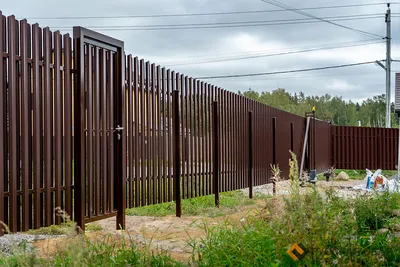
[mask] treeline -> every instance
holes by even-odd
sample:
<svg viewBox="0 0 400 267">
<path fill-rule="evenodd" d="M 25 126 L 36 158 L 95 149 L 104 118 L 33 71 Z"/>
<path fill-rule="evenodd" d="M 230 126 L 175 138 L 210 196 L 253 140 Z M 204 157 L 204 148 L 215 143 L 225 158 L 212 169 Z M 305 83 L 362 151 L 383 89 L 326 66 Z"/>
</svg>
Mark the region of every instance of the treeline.
<svg viewBox="0 0 400 267">
<path fill-rule="evenodd" d="M 254 91 L 250 89 L 240 94 L 270 106 L 292 113 L 302 116 L 311 111 L 314 105 L 316 108 L 316 117 L 323 120 L 330 121 L 335 125 L 356 126 L 360 125 L 366 127 L 385 127 L 385 115 L 386 111 L 385 106 L 385 94 L 374 96 L 359 103 L 345 100 L 340 96 L 332 96 L 328 94 L 317 96 L 310 96 L 306 95 L 302 92 L 293 94 L 287 92 L 280 88 L 271 92 L 265 92 L 259 93 Z M 394 113 L 394 104 L 392 104 L 392 127 L 398 127 L 398 123 Z"/>
</svg>

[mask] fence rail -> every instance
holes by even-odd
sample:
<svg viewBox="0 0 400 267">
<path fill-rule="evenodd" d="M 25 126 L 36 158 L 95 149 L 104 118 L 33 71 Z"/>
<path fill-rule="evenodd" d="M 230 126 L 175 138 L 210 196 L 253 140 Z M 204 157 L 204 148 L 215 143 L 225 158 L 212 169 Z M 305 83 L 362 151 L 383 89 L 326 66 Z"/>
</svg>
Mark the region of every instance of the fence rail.
<svg viewBox="0 0 400 267">
<path fill-rule="evenodd" d="M 81 223 L 96 220 L 99 216 L 115 216 L 119 207 L 132 208 L 177 200 L 177 192 L 184 198 L 192 198 L 220 192 L 234 190 L 269 183 L 271 164 L 278 164 L 285 178 L 289 172 L 290 151 L 301 156 L 306 124 L 305 118 L 278 110 L 208 83 L 184 75 L 130 55 L 122 55 L 120 71 L 114 47 L 104 45 L 113 39 L 104 35 L 106 41 L 97 43 L 87 39 L 81 50 L 77 49 L 78 39 L 44 28 L 28 24 L 26 20 L 17 21 L 14 16 L 5 17 L 0 13 L 0 196 L 0 219 L 14 232 L 61 223 L 61 218 L 55 215 L 54 209 L 58 206 L 77 220 L 77 205 Z M 306 155 L 306 166 L 322 170 L 334 165 L 338 168 L 375 168 L 394 169 L 397 161 L 398 130 L 332 126 L 328 122 L 315 121 L 309 138 L 315 138 Z M 115 77 L 125 77 L 122 91 L 112 95 Z M 113 161 L 115 151 L 122 154 L 123 163 Z M 124 166 L 114 174 L 112 166 Z"/>
</svg>

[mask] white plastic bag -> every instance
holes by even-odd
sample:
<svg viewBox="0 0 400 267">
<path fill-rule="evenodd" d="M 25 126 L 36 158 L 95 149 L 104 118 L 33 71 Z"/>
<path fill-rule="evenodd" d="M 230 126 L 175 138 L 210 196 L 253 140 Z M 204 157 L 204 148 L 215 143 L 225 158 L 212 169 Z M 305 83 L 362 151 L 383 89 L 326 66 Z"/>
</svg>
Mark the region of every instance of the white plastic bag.
<svg viewBox="0 0 400 267">
<path fill-rule="evenodd" d="M 354 186 L 353 188 L 359 190 L 377 190 L 381 191 L 388 187 L 388 181 L 386 177 L 382 175 L 382 170 L 380 169 L 376 170 L 373 174 L 369 169 L 366 169 L 366 176 L 364 179 L 362 184 Z M 368 181 L 368 177 L 370 177 L 370 186 L 367 185 Z M 374 181 L 378 178 L 379 180 L 376 182 Z"/>
</svg>

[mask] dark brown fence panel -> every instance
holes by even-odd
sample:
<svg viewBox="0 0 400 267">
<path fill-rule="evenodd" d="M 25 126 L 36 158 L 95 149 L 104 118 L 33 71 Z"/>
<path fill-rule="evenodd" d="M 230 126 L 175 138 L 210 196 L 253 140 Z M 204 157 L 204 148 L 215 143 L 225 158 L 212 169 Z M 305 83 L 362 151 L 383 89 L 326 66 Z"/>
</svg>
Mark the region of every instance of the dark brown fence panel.
<svg viewBox="0 0 400 267">
<path fill-rule="evenodd" d="M 199 122 L 198 117 L 199 110 L 198 107 L 198 82 L 197 80 L 193 80 L 192 102 L 193 108 L 193 146 L 194 154 L 193 158 L 194 172 L 194 193 L 193 197 L 197 197 L 199 194 L 199 181 L 200 181 L 198 162 L 199 159 L 198 154 L 198 134 L 199 130 L 198 123 Z"/>
<path fill-rule="evenodd" d="M 150 204 L 156 204 L 157 202 L 156 198 L 157 194 L 156 192 L 157 180 L 157 163 L 155 147 L 156 143 L 156 111 L 157 113 L 156 106 L 156 79 L 157 81 L 156 73 L 155 64 L 151 64 L 151 84 L 150 82 L 151 90 L 151 103 L 149 107 L 150 108 L 151 118 L 150 128 L 151 132 L 150 138 L 151 160 L 150 159 L 151 165 L 151 194 L 152 198 Z"/>
<path fill-rule="evenodd" d="M 219 188 L 220 192 L 224 192 L 227 191 L 226 184 L 226 176 L 227 166 L 226 162 L 227 158 L 226 151 L 226 121 L 227 123 L 226 115 L 229 111 L 227 110 L 225 90 L 221 89 L 223 90 L 219 90 L 219 96 L 218 98 L 221 105 L 220 112 L 220 136 L 221 142 L 220 140 L 221 146 L 220 145 L 221 153 L 221 158 L 220 160 L 221 166 L 220 170 L 221 172 L 219 180 Z"/>
<path fill-rule="evenodd" d="M 187 164 L 188 166 L 186 159 L 186 147 L 185 143 L 186 135 L 186 131 L 187 127 L 186 122 L 186 118 L 187 108 L 185 104 L 185 100 L 186 96 L 185 91 L 185 77 L 182 75 L 180 75 L 179 92 L 180 90 L 180 105 L 181 109 L 180 116 L 180 135 L 181 151 L 180 149 L 181 157 L 181 172 L 182 176 L 181 180 L 182 182 L 181 186 L 182 190 L 182 198 L 188 197 L 187 196 L 187 189 L 186 185 L 187 183 L 186 170 Z"/>
<path fill-rule="evenodd" d="M 0 221 L 7 223 L 8 218 L 7 217 L 8 202 L 4 196 L 4 193 L 7 188 L 8 180 L 8 158 L 7 135 L 8 130 L 7 127 L 7 92 L 6 88 L 7 80 L 7 62 L 5 57 L 3 57 L 3 53 L 6 52 L 6 19 L 4 15 L 0 12 L 0 68 L 0 89 L 1 87 L 0 96 L 0 147 L 2 148 L 0 151 L 0 177 L 4 177 L 4 180 L 0 179 Z M 0 225 L 0 234 L 3 233 L 4 227 Z"/>
<path fill-rule="evenodd" d="M 21 59 L 20 63 L 21 79 L 21 108 L 22 112 L 21 117 L 22 121 L 21 122 L 22 126 L 21 133 L 21 153 L 22 171 L 21 175 L 22 187 L 22 203 L 20 203 L 22 207 L 22 231 L 27 231 L 30 227 L 30 221 L 32 209 L 30 205 L 29 192 L 31 188 L 32 175 L 31 152 L 31 135 L 32 137 L 31 128 L 30 100 L 31 86 L 28 70 L 28 30 L 28 25 L 25 19 L 19 24 L 21 25 L 20 40 L 20 51 Z"/>
<path fill-rule="evenodd" d="M 137 85 L 133 85 L 133 72 L 132 68 L 133 66 L 132 55 L 128 55 L 126 62 L 126 75 L 125 75 L 127 83 L 126 84 L 126 96 L 127 100 L 125 104 L 126 105 L 127 117 L 126 115 L 127 121 L 126 125 L 127 131 L 127 152 L 126 156 L 127 160 L 127 188 L 128 192 L 127 196 L 127 207 L 134 207 L 134 172 L 134 158 L 135 156 L 133 152 L 135 137 L 133 134 L 134 121 L 133 118 L 134 114 L 133 110 L 134 108 L 133 101 L 133 97 L 134 89 Z"/>
<path fill-rule="evenodd" d="M 162 135 L 163 129 L 161 126 L 161 115 L 163 111 L 161 108 L 162 90 L 162 86 L 161 88 L 162 82 L 161 83 L 162 75 L 162 74 L 160 66 L 157 66 L 157 83 L 156 81 L 157 87 L 156 86 L 157 94 L 157 101 L 156 105 L 157 123 L 156 135 L 157 137 L 157 159 L 158 167 L 157 165 L 158 170 L 157 174 L 158 202 L 156 203 L 162 203 L 163 201 L 163 197 L 162 193 L 164 190 L 163 184 L 162 182 L 163 172 L 162 164 L 163 166 L 164 159 L 162 156 L 162 139 L 163 141 Z"/>
<path fill-rule="evenodd" d="M 150 70 L 150 62 L 146 61 L 145 78 L 144 87 L 145 103 L 144 105 L 145 109 L 145 122 L 144 126 L 145 140 L 145 160 L 143 164 L 146 166 L 146 172 L 144 177 L 146 188 L 145 193 L 146 205 L 152 204 L 151 203 L 151 146 L 151 125 L 150 127 L 151 119 L 151 113 L 150 100 L 151 96 L 149 92 L 150 92 L 150 81 L 151 75 Z"/>
<path fill-rule="evenodd" d="M 182 184 L 182 198 L 188 198 L 188 193 L 189 189 L 188 184 L 188 167 L 189 163 L 187 159 L 188 155 L 187 148 L 187 141 L 186 143 L 188 126 L 187 121 L 187 113 L 188 113 L 186 100 L 187 98 L 188 76 L 181 75 L 180 79 L 180 99 L 181 113 L 180 122 L 181 134 L 180 138 L 181 144 L 181 162 Z"/>
<path fill-rule="evenodd" d="M 72 54 L 71 39 L 68 34 L 64 36 L 64 52 L 63 56 L 64 64 L 63 72 L 64 76 L 64 115 L 64 131 L 63 135 L 64 139 L 63 145 L 64 159 L 64 182 L 63 186 L 65 187 L 64 194 L 64 204 L 65 210 L 67 214 L 72 215 L 72 200 L 73 196 L 72 192 L 73 168 L 72 145 L 73 145 L 72 141 L 73 131 L 72 132 L 73 125 L 72 116 L 73 118 L 72 98 L 73 100 L 72 83 L 72 77 L 71 73 L 72 65 Z M 37 130 L 40 131 L 40 118 L 38 118 Z M 40 158 L 40 151 L 38 151 L 38 158 Z M 38 99 L 39 104 L 41 99 Z M 39 84 L 37 88 L 40 88 Z M 40 94 L 37 96 L 40 97 Z"/>
<path fill-rule="evenodd" d="M 315 167 L 318 173 L 326 170 L 331 167 L 332 161 L 331 157 L 332 153 L 332 140 L 331 136 L 332 136 L 331 132 L 332 128 L 331 124 L 329 124 L 323 121 L 315 120 L 315 132 L 313 130 L 312 133 L 313 135 L 315 133 L 315 148 L 311 148 L 311 150 L 315 150 Z"/>
<path fill-rule="evenodd" d="M 211 139 L 209 138 L 210 132 L 210 117 L 212 105 L 210 102 L 210 87 L 211 85 L 207 83 L 205 87 L 205 112 L 204 117 L 205 115 L 204 122 L 205 127 L 204 131 L 205 151 L 205 167 L 206 187 L 205 194 L 209 195 L 210 193 L 211 195 L 211 185 L 212 183 L 211 176 L 210 163 L 211 165 L 210 157 L 210 153 Z"/>
<path fill-rule="evenodd" d="M 68 35 L 62 35 L 58 32 L 52 33 L 47 27 L 42 34 L 41 28 L 36 24 L 32 26 L 25 20 L 17 21 L 14 16 L 5 17 L 0 12 L 0 82 L 1 86 L 0 101 L 0 144 L 1 148 L 0 157 L 0 220 L 9 226 L 11 232 L 24 231 L 61 222 L 61 217 L 56 216 L 54 211 L 56 207 L 62 208 L 72 215 L 72 182 L 71 178 L 72 160 L 71 150 L 66 148 L 72 146 L 72 123 L 70 119 L 72 115 L 71 101 L 66 92 L 67 88 L 71 92 L 71 40 Z"/>
<path fill-rule="evenodd" d="M 194 131 L 194 126 L 193 128 L 194 123 L 193 114 L 194 114 L 193 109 L 193 92 L 192 94 L 193 86 L 193 79 L 189 77 L 187 90 L 185 92 L 187 99 L 187 109 L 188 121 L 187 119 L 188 127 L 188 137 L 187 135 L 188 141 L 188 164 L 188 173 L 189 171 L 188 179 L 189 183 L 188 188 L 188 193 L 187 197 L 189 198 L 193 198 L 194 196 L 194 181 L 195 183 L 194 176 L 195 167 L 194 164 L 195 164 L 194 159 L 194 145 L 193 141 Z"/>
<path fill-rule="evenodd" d="M 140 175 L 140 194 L 141 206 L 146 205 L 146 197 L 145 164 L 146 160 L 145 155 L 145 147 L 146 149 L 145 142 L 146 144 L 145 137 L 145 84 L 144 86 L 145 80 L 145 68 L 144 61 L 142 58 L 140 61 L 140 73 L 139 92 L 140 100 L 139 105 L 140 109 L 140 129 L 139 133 L 140 139 L 140 164 L 141 168 Z"/>
<path fill-rule="evenodd" d="M 128 78 L 127 83 L 126 94 L 128 98 L 126 102 L 127 112 L 127 160 L 127 190 L 129 198 L 126 204 L 130 207 L 134 207 L 160 203 L 172 200 L 172 188 L 173 176 L 172 157 L 173 153 L 172 148 L 173 136 L 171 133 L 172 126 L 171 122 L 172 116 L 172 89 L 177 88 L 181 88 L 185 89 L 185 79 L 181 79 L 181 75 L 177 73 L 173 73 L 148 62 L 144 63 L 144 60 L 133 59 L 133 63 L 129 63 L 132 59 L 131 54 L 127 58 L 127 73 L 131 73 L 132 78 Z M 181 106 L 184 107 L 185 98 L 181 95 Z M 183 113 L 179 116 L 185 117 Z M 186 168 L 183 164 L 181 168 Z M 183 123 L 187 124 L 186 119 Z"/>
<path fill-rule="evenodd" d="M 228 186 L 228 190 L 231 191 L 233 187 L 233 182 L 236 175 L 234 167 L 234 165 L 236 154 L 234 148 L 234 144 L 235 144 L 233 132 L 234 132 L 234 119 L 233 121 L 234 115 L 232 111 L 233 109 L 233 94 L 232 92 L 228 92 L 228 111 L 229 139 L 229 171 Z"/>
<path fill-rule="evenodd" d="M 133 86 L 132 90 L 134 91 L 133 96 L 134 96 L 133 100 L 134 106 L 134 121 L 129 121 L 127 126 L 130 126 L 129 123 L 134 124 L 134 134 L 129 135 L 134 139 L 134 154 L 129 157 L 129 160 L 134 160 L 134 170 L 129 169 L 131 176 L 132 180 L 133 174 L 135 175 L 134 182 L 135 183 L 134 187 L 134 191 L 135 203 L 132 207 L 136 207 L 140 206 L 140 188 L 141 174 L 140 170 L 141 162 L 141 153 L 139 139 L 140 141 L 139 132 L 140 119 L 139 112 L 140 103 L 139 84 L 139 62 L 136 56 L 133 63 Z M 131 90 L 130 83 L 127 90 Z"/>
<path fill-rule="evenodd" d="M 397 165 L 397 155 L 398 133 L 398 129 L 374 128 L 358 127 L 336 126 L 332 126 L 332 155 L 333 165 L 339 169 L 363 169 L 367 168 L 372 170 L 379 169 L 395 170 Z M 319 128 L 317 131 L 317 138 L 321 131 Z M 321 139 L 324 139 L 324 134 L 321 134 Z M 321 121 L 321 127 L 325 127 Z"/>
<path fill-rule="evenodd" d="M 160 202 L 167 202 L 168 192 L 167 167 L 168 161 L 167 152 L 168 154 L 167 145 L 167 135 L 168 137 L 167 125 L 168 117 L 166 105 L 167 107 L 166 97 L 167 99 L 166 86 L 167 80 L 165 68 L 161 68 L 161 75 L 159 80 L 160 84 L 159 85 L 160 103 L 159 101 L 160 107 L 160 114 L 159 121 L 160 119 L 159 136 L 160 139 L 159 142 L 161 150 L 159 157 L 161 160 L 161 178 L 160 176 L 161 181 L 160 185 L 163 188 L 161 196 L 162 196 L 162 201 L 160 198 Z"/>
<path fill-rule="evenodd" d="M 53 220 L 52 211 L 53 211 L 52 204 L 53 202 L 51 198 L 51 187 L 53 179 L 53 157 L 52 153 L 53 149 L 52 147 L 53 133 L 53 114 L 52 109 L 53 87 L 51 70 L 50 66 L 51 62 L 51 46 L 52 42 L 51 33 L 49 29 L 45 27 L 43 34 L 43 40 L 44 46 L 43 50 L 44 64 L 44 175 L 44 183 L 45 191 L 44 202 L 45 222 L 44 226 L 48 226 L 52 224 Z"/>
<path fill-rule="evenodd" d="M 207 158 L 206 143 L 206 114 L 207 110 L 206 103 L 206 91 L 207 83 L 203 82 L 201 82 L 200 95 L 200 133 L 201 161 L 201 166 L 202 188 L 202 195 L 207 195 L 207 188 L 208 184 L 207 177 L 207 161 L 206 156 Z"/>
<path fill-rule="evenodd" d="M 63 166 L 62 143 L 63 122 L 62 105 L 62 75 L 61 71 L 62 55 L 62 35 L 58 32 L 54 32 L 54 47 L 53 51 L 54 65 L 53 69 L 54 77 L 54 120 L 55 125 L 54 129 L 55 131 L 53 135 L 55 136 L 54 153 L 55 161 L 54 159 L 55 173 L 55 182 L 53 186 L 55 186 L 55 199 L 54 203 L 56 208 L 62 208 L 62 198 L 61 189 L 63 177 Z M 56 215 L 55 219 L 55 223 L 57 224 L 61 223 L 61 217 Z"/>
<path fill-rule="evenodd" d="M 8 17 L 8 51 L 9 55 L 8 76 L 8 80 L 9 116 L 9 149 L 10 153 L 9 160 L 9 212 L 11 215 L 9 221 L 9 226 L 11 231 L 17 231 L 18 222 L 17 213 L 17 187 L 20 175 L 20 167 L 18 142 L 19 140 L 19 124 L 17 118 L 19 117 L 17 113 L 19 109 L 17 87 L 18 84 L 16 70 L 16 46 L 16 28 L 17 22 L 14 16 Z"/>
<path fill-rule="evenodd" d="M 283 177 L 288 177 L 289 172 L 289 168 L 288 161 L 290 157 L 290 152 L 289 154 L 290 148 L 290 115 L 281 111 L 277 112 L 276 121 L 276 160 L 279 167 L 282 172 Z"/>
<path fill-rule="evenodd" d="M 172 106 L 171 102 L 172 96 L 172 91 L 171 82 L 173 83 L 170 78 L 174 76 L 173 75 L 171 76 L 170 70 L 167 70 L 167 89 L 165 97 L 166 97 L 167 113 L 166 119 L 167 121 L 167 125 L 166 130 L 167 128 L 168 144 L 167 152 L 168 154 L 167 158 L 168 172 L 168 201 L 172 201 L 172 163 L 173 159 L 172 156 L 172 125 Z"/>
</svg>

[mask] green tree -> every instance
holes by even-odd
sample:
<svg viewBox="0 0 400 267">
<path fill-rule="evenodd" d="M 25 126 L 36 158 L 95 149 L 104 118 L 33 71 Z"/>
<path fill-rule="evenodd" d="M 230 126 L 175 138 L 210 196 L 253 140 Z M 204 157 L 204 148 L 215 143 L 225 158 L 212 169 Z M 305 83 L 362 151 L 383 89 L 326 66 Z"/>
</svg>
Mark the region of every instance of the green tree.
<svg viewBox="0 0 400 267">
<path fill-rule="evenodd" d="M 310 112 L 315 105 L 317 111 L 316 114 L 317 118 L 329 121 L 336 125 L 357 126 L 359 120 L 362 126 L 377 127 L 385 127 L 385 94 L 377 95 L 360 102 L 345 101 L 342 96 L 332 96 L 328 94 L 317 96 L 310 96 L 306 95 L 302 92 L 291 94 L 282 88 L 271 91 L 262 92 L 260 93 L 250 89 L 241 94 L 247 97 L 261 102 L 265 104 L 297 115 L 304 116 L 306 112 Z M 392 103 L 392 127 L 397 127 L 398 123 L 394 113 L 394 106 Z"/>
</svg>

